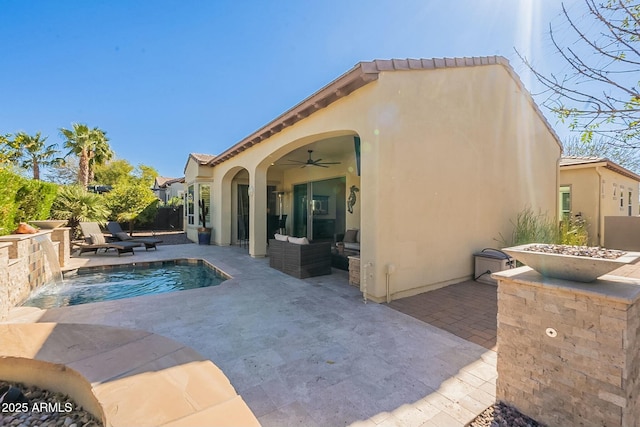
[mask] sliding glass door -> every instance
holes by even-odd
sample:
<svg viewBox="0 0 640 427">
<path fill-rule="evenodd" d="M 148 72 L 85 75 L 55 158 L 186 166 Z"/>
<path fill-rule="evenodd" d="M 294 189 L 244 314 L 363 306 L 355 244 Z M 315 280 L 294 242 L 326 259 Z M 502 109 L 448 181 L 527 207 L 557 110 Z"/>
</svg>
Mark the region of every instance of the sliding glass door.
<svg viewBox="0 0 640 427">
<path fill-rule="evenodd" d="M 344 234 L 346 214 L 346 179 L 343 177 L 316 181 L 294 185 L 293 192 L 293 214 L 294 218 L 292 234 L 298 237 L 306 237 L 312 240 L 321 240 L 333 241 L 335 234 Z"/>
</svg>

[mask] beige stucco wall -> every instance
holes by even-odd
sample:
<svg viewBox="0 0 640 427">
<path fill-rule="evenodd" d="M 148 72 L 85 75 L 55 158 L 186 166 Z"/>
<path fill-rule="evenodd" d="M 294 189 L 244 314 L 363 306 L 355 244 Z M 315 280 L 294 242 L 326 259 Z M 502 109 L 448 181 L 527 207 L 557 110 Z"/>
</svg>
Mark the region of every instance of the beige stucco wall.
<svg viewBox="0 0 640 427">
<path fill-rule="evenodd" d="M 193 241 L 198 242 L 198 236 L 197 230 L 198 226 L 198 204 L 199 196 L 198 192 L 199 188 L 198 184 L 208 184 L 212 186 L 211 190 L 213 194 L 214 187 L 213 184 L 213 169 L 208 166 L 201 165 L 191 157 L 189 159 L 185 168 L 185 182 L 183 191 L 186 194 L 190 185 L 194 185 L 194 199 L 195 219 L 194 224 L 190 225 L 187 220 L 187 207 L 185 204 L 184 211 L 185 218 L 184 225 L 184 229 L 188 238 Z M 210 213 L 212 219 L 213 217 L 213 205 Z"/>
<path fill-rule="evenodd" d="M 496 247 L 501 236 L 511 236 L 511 221 L 527 206 L 555 216 L 557 184 L 557 165 L 560 149 L 552 134 L 534 111 L 529 101 L 502 66 L 438 70 L 427 73 L 396 73 L 382 74 L 374 108 L 378 113 L 374 128 L 379 130 L 377 137 L 368 140 L 375 155 L 375 168 L 380 171 L 373 183 L 363 182 L 363 188 L 374 188 L 373 198 L 369 193 L 363 209 L 377 212 L 375 236 L 377 276 L 382 283 L 386 265 L 393 264 L 398 268 L 391 278 L 392 291 L 404 295 L 469 278 L 472 274 L 472 254 L 486 247 Z"/>
<path fill-rule="evenodd" d="M 213 168 L 213 204 L 218 207 L 213 219 L 217 244 L 229 244 L 231 214 L 223 207 L 231 203 L 229 184 L 238 171 L 245 169 L 249 172 L 249 186 L 261 189 L 273 177 L 268 175 L 269 166 L 292 150 L 323 139 L 341 137 L 353 144 L 353 134 L 361 137 L 361 177 L 356 175 L 354 158 L 344 159 L 341 164 L 328 169 L 314 168 L 297 169 L 282 175 L 281 189 L 289 191 L 294 183 L 345 175 L 347 190 L 353 184 L 360 188 L 356 210 L 347 220 L 347 228 L 362 228 L 361 266 L 366 266 L 361 274 L 370 298 L 384 300 L 387 267 L 392 263 L 396 268 L 389 280 L 394 299 L 469 278 L 473 275 L 473 253 L 487 247 L 497 247 L 496 239 L 512 234 L 511 220 L 527 206 L 556 216 L 557 202 L 559 145 L 534 109 L 528 95 L 524 94 L 502 65 L 427 70 L 381 72 L 378 79 Z M 252 213 L 264 215 L 267 200 L 260 190 L 251 199 Z M 249 252 L 258 257 L 266 253 L 266 242 L 255 238 Z M 260 221 L 251 225 L 251 232 L 266 234 Z"/>
<path fill-rule="evenodd" d="M 589 245 L 604 245 L 605 235 L 604 216 L 628 216 L 628 192 L 631 191 L 632 215 L 638 215 L 638 182 L 604 167 L 588 166 L 575 168 L 569 167 L 561 167 L 560 172 L 560 186 L 571 186 L 571 209 L 573 214 L 581 213 L 588 223 Z M 622 209 L 620 205 L 620 193 L 622 189 L 624 200 Z"/>
</svg>

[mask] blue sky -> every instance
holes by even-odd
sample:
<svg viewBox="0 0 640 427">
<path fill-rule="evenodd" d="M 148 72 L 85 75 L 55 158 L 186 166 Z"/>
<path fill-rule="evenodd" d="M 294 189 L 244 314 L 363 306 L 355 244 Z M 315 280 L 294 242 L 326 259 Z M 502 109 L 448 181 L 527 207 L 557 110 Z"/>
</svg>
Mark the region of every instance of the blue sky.
<svg viewBox="0 0 640 427">
<path fill-rule="evenodd" d="M 137 165 L 141 163 L 155 167 L 162 176 L 181 177 L 189 152 L 219 154 L 363 60 L 397 58 L 421 58 L 500 55 L 507 58 L 532 93 L 537 88 L 513 49 L 523 52 L 542 70 L 558 72 L 563 64 L 554 63 L 548 35 L 548 22 L 563 23 L 559 0 L 333 0 L 314 1 L 170 0 L 141 1 L 43 0 L 0 0 L 0 133 L 39 132 L 49 137 L 48 143 L 61 143 L 59 128 L 78 122 L 104 129 L 117 156 Z M 580 0 L 564 1 L 569 8 L 582 8 Z M 547 115 L 559 134 L 563 133 L 555 118 Z"/>
</svg>

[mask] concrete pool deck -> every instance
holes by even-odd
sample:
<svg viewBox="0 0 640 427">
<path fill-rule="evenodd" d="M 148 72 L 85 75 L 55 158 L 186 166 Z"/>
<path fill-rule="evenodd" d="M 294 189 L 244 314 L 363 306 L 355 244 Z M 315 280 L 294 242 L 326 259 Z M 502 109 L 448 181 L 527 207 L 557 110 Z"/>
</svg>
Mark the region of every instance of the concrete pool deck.
<svg viewBox="0 0 640 427">
<path fill-rule="evenodd" d="M 302 425 L 307 426 L 361 425 L 366 426 L 463 426 L 495 401 L 496 353 L 492 351 L 383 305 L 372 303 L 364 304 L 359 290 L 348 284 L 347 271 L 333 270 L 333 275 L 299 280 L 269 268 L 267 259 L 253 259 L 241 248 L 188 245 L 158 246 L 158 251 L 137 251 L 134 256 L 92 255 L 73 259 L 71 267 L 145 262 L 181 258 L 203 258 L 233 277 L 220 286 L 40 311 L 36 309 L 14 309 L 10 322 L 45 322 L 97 324 L 146 330 L 172 339 L 192 348 L 218 366 L 264 426 Z"/>
</svg>

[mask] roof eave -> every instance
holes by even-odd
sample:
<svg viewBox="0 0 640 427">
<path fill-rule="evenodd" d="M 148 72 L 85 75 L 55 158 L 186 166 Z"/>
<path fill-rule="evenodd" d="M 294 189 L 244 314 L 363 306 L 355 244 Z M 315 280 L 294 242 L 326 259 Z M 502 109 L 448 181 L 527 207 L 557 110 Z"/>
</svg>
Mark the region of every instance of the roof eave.
<svg viewBox="0 0 640 427">
<path fill-rule="evenodd" d="M 208 165 L 213 166 L 223 162 L 249 148 L 267 139 L 273 135 L 309 116 L 315 112 L 350 94 L 354 91 L 373 81 L 377 80 L 379 72 L 368 67 L 362 62 L 312 95 L 302 101 L 261 128 L 226 150 L 207 163 Z"/>
</svg>

